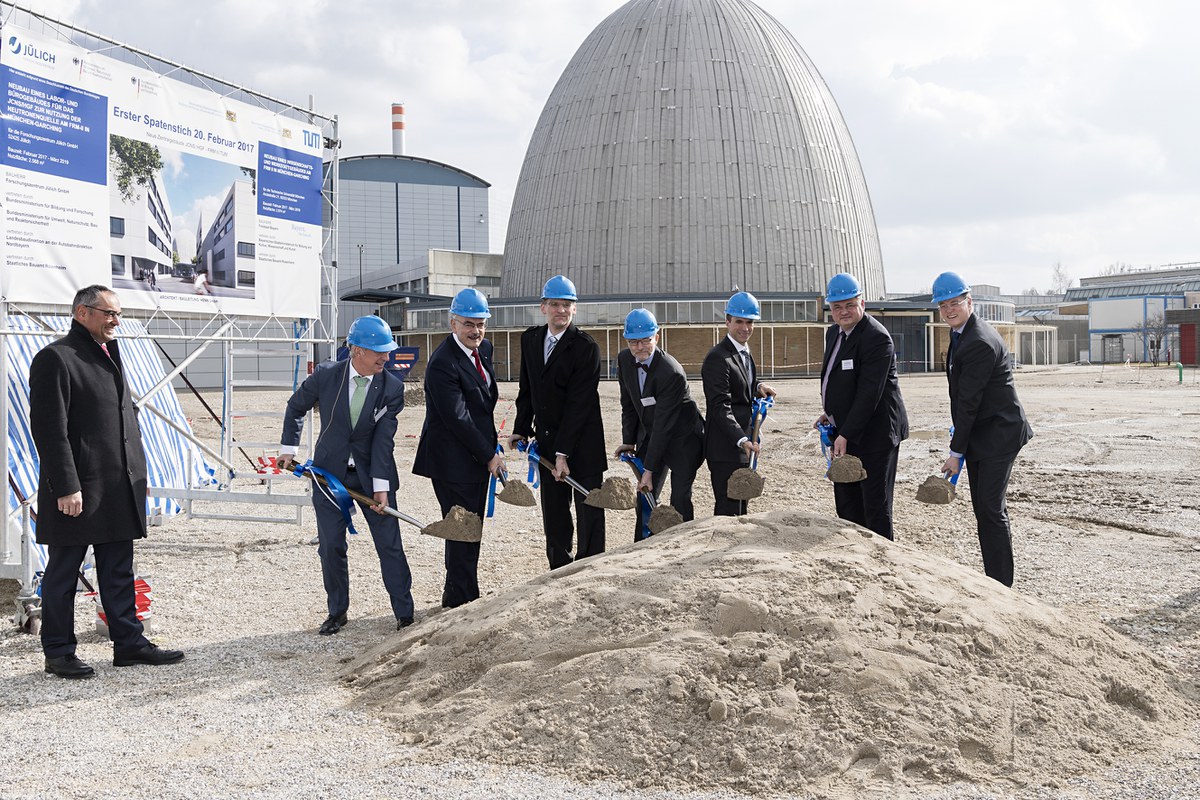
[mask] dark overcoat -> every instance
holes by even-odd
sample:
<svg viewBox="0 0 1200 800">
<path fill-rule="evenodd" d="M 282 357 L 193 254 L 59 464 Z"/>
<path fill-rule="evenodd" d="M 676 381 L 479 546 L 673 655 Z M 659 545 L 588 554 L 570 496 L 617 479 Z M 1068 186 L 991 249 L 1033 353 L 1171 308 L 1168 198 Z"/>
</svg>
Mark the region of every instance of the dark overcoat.
<svg viewBox="0 0 1200 800">
<path fill-rule="evenodd" d="M 139 425 L 129 387 L 124 377 L 119 341 L 108 342 L 109 358 L 84 326 L 73 320 L 69 334 L 39 350 L 30 364 L 30 427 L 40 461 L 36 539 L 43 545 L 75 546 L 136 539 L 146 537 L 147 468 Z M 82 491 L 83 509 L 79 517 L 70 517 L 58 511 L 56 499 Z"/>
<path fill-rule="evenodd" d="M 488 479 L 487 465 L 496 454 L 497 436 L 493 413 L 498 400 L 498 389 L 492 365 L 493 344 L 485 338 L 479 346 L 480 359 L 491 380 L 490 387 L 480 375 L 472 359 L 468 357 L 452 336 L 448 336 L 433 353 L 428 362 L 424 383 L 426 413 L 413 467 L 415 474 L 435 479 L 461 483 L 482 482 Z"/>
</svg>

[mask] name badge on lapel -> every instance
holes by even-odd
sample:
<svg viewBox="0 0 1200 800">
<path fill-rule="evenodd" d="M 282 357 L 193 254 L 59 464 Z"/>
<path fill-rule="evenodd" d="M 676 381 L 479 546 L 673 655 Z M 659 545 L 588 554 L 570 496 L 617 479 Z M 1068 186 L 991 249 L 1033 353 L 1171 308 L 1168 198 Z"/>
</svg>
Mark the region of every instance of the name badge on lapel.
<svg viewBox="0 0 1200 800">
<path fill-rule="evenodd" d="M 644 406 L 652 406 L 656 404 L 656 398 L 653 396 L 649 396 L 641 398 L 641 404 Z"/>
<path fill-rule="evenodd" d="M 383 406 L 376 412 L 373 418 L 374 422 L 378 422 L 387 411 L 387 406 Z"/>
<path fill-rule="evenodd" d="M 841 361 L 841 369 L 844 371 L 852 371 L 854 368 L 854 363 L 853 359 L 846 359 Z"/>
</svg>

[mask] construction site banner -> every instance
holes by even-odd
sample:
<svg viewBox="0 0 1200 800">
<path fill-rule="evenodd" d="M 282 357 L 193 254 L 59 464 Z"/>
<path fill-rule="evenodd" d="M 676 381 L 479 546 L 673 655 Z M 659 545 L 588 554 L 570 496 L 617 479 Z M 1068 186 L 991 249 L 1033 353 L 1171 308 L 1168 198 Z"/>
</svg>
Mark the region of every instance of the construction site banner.
<svg viewBox="0 0 1200 800">
<path fill-rule="evenodd" d="M 322 224 L 322 136 L 318 128 L 124 62 L 5 24 L 0 51 L 0 79 L 3 83 L 1 231 L 3 246 L 0 293 L 7 302 L 68 303 L 78 288 L 97 283 L 114 287 L 126 308 L 312 318 L 319 316 Z"/>
</svg>

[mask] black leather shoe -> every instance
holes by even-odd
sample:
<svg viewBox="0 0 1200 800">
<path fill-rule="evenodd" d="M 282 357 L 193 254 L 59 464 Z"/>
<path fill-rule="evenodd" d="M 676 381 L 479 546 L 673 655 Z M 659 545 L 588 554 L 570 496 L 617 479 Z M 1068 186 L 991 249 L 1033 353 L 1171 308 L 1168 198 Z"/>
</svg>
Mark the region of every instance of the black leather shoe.
<svg viewBox="0 0 1200 800">
<path fill-rule="evenodd" d="M 414 624 L 414 618 L 411 616 L 402 617 L 397 619 L 397 630 L 400 630 Z"/>
<path fill-rule="evenodd" d="M 324 621 L 319 629 L 318 634 L 324 636 L 334 635 L 340 631 L 347 623 L 347 615 L 345 613 L 335 616 L 330 616 Z"/>
<path fill-rule="evenodd" d="M 74 679 L 84 679 L 93 677 L 95 673 L 94 668 L 82 661 L 73 653 L 65 656 L 55 657 L 46 657 L 44 671 L 63 678 Z"/>
<path fill-rule="evenodd" d="M 151 643 L 131 651 L 119 652 L 114 651 L 113 665 L 119 667 L 141 665 L 149 665 L 156 666 L 176 663 L 184 659 L 185 655 L 182 651 L 165 649 L 160 648 Z"/>
</svg>

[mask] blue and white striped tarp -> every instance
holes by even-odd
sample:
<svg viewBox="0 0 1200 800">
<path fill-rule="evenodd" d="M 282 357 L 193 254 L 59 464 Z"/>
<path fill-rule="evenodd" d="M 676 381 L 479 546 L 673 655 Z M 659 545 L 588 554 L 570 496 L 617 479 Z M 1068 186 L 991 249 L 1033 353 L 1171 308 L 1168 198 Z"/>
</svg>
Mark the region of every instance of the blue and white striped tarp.
<svg viewBox="0 0 1200 800">
<path fill-rule="evenodd" d="M 33 356 L 54 338 L 28 317 L 13 316 L 8 319 L 10 329 L 39 332 L 32 335 L 11 335 L 7 336 L 8 358 L 8 470 L 24 497 L 30 497 L 37 490 L 39 461 L 29 428 L 29 369 Z M 149 485 L 181 488 L 205 486 L 214 483 L 213 473 L 201 450 L 153 413 L 145 410 L 138 415 L 148 468 Z M 127 379 L 135 394 L 142 396 L 166 375 L 152 339 L 126 337 L 146 335 L 141 321 L 125 319 L 119 328 L 121 357 Z M 166 386 L 148 402 L 186 431 L 191 428 L 172 388 Z M 146 514 L 170 516 L 182 511 L 180 504 L 172 499 L 147 497 Z M 69 331 L 71 321 L 69 317 L 43 318 L 57 331 Z M 19 500 L 12 487 L 7 486 L 8 510 L 10 514 L 19 507 Z M 193 467 L 191 476 L 186 474 L 190 455 Z"/>
</svg>

